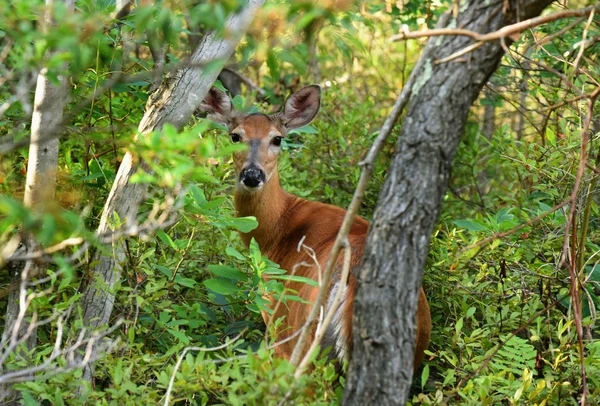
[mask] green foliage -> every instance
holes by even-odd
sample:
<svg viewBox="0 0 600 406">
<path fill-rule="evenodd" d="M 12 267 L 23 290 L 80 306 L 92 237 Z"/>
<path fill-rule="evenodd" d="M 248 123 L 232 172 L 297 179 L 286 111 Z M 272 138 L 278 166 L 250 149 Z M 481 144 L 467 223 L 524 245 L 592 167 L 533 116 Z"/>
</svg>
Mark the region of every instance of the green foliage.
<svg viewBox="0 0 600 406">
<path fill-rule="evenodd" d="M 169 201 L 177 213 L 168 224 L 127 238 L 123 277 L 116 284 L 115 316 L 126 320 L 111 336 L 120 338 L 121 346 L 95 363 L 95 385 L 82 397 L 75 394 L 83 376 L 81 370 L 41 375 L 18 385 L 25 404 L 161 404 L 174 373 L 172 403 L 252 405 L 278 404 L 286 395 L 299 405 L 338 404 L 344 381 L 325 357 L 318 357 L 309 373 L 295 380 L 293 366 L 274 357 L 260 313 L 270 313 L 266 294 L 284 303 L 301 299 L 293 291 L 284 291 L 282 281 L 314 282 L 291 276 L 263 256 L 255 242 L 246 251 L 237 234 L 256 228 L 256 219 L 235 217 L 231 194 L 234 177 L 230 155 L 239 149 L 214 124 L 199 118 L 179 132 L 168 124 L 159 131 L 135 138 L 152 83 L 151 46 L 166 46 L 165 70 L 170 71 L 185 61 L 193 35 L 212 29 L 226 35 L 224 21 L 243 1 L 159 3 L 156 7 L 137 7 L 123 21 L 114 22 L 115 2 L 78 0 L 76 14 L 67 13 L 56 1 L 52 14 L 59 23 L 47 32 L 39 28 L 44 5 L 37 1 L 0 1 L 0 55 L 7 43 L 12 49 L 0 66 L 0 104 L 9 103 L 0 119 L 0 135 L 19 143 L 29 136 L 32 88 L 19 97 L 19 88 L 45 66 L 53 80 L 68 67 L 71 97 L 66 113 L 69 118 L 60 144 L 57 199 L 32 212 L 21 204 L 28 158 L 25 142 L 3 154 L 0 164 L 0 247 L 9 246 L 20 231 L 47 248 L 68 239 L 83 238 L 94 250 L 113 255 L 94 233 L 125 150 L 151 170 L 137 172 L 131 180 L 152 185 L 138 217 L 140 224 L 158 218 Z M 547 108 L 574 96 L 553 72 L 519 64 L 515 55 L 505 58 L 490 84 L 496 92 L 486 91 L 472 112 L 457 156 L 438 228 L 433 236 L 424 284 L 435 324 L 425 366 L 416 377 L 412 404 L 575 404 L 581 391 L 582 374 L 569 277 L 561 259 L 570 204 L 545 215 L 569 196 L 575 183 L 586 104 L 569 104 L 551 111 Z M 324 97 L 321 113 L 315 123 L 291 133 L 284 143 L 279 165 L 283 186 L 290 193 L 346 208 L 360 173 L 360 163 L 422 50 L 422 42 L 392 43 L 385 41 L 405 25 L 413 31 L 433 24 L 452 2 L 294 2 L 268 1 L 236 53 L 238 68 L 265 91 L 260 98 L 250 89 L 232 100 L 237 109 L 269 111 L 295 90 L 321 76 Z M 597 192 L 592 189 L 593 172 L 585 170 L 577 203 L 576 250 L 584 260 L 578 264 L 585 336 L 583 342 L 590 404 L 600 399 L 600 347 L 597 336 L 600 301 L 600 228 Z M 30 287 L 30 293 L 45 291 L 31 303 L 39 318 L 72 309 L 66 336 L 75 337 L 81 329 L 80 288 L 93 266 L 86 253 L 73 262 L 77 245 L 44 258 L 44 285 Z M 533 33 L 525 31 L 514 48 L 574 81 L 575 87 L 589 93 L 598 74 L 596 42 L 581 60 L 591 77 L 577 74 L 572 63 L 584 30 L 580 23 L 548 43 L 543 51 L 529 51 Z M 60 328 L 54 322 L 39 328 L 37 346 L 23 358 L 12 354 L 8 370 L 43 364 L 51 355 Z M 397 128 L 378 161 L 359 214 L 371 217 L 393 153 Z M 497 109 L 493 138 L 482 137 L 481 114 L 487 105 Z M 513 104 L 519 100 L 523 81 L 527 82 L 525 94 L 525 131 L 518 132 Z M 533 30 L 537 37 L 559 32 L 574 21 L 561 19 Z M 591 133 L 588 148 L 591 165 L 598 167 L 598 134 Z M 587 235 L 582 236 L 583 208 L 590 204 Z M 311 41 L 315 40 L 317 73 L 311 62 Z M 586 36 L 598 38 L 597 24 L 591 24 Z M 176 372 L 175 363 L 187 347 L 198 347 L 187 352 Z M 11 279 L 5 266 L 0 272 L 4 286 Z M 114 217 L 112 225 L 117 230 L 124 221 Z M 67 358 L 56 359 L 56 366 L 67 366 Z"/>
</svg>

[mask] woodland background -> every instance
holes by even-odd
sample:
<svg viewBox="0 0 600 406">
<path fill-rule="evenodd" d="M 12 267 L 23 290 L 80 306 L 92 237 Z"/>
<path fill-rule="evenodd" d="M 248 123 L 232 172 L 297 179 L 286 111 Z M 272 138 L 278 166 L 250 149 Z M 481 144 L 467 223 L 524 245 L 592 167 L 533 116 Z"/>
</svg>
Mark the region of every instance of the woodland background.
<svg viewBox="0 0 600 406">
<path fill-rule="evenodd" d="M 246 6 L 246 1 L 171 1 L 131 4 L 106 0 L 56 1 L 0 1 L 0 306 L 4 328 L 0 353 L 0 381 L 4 402 L 18 395 L 25 404 L 176 404 L 339 404 L 345 378 L 316 353 L 313 369 L 294 380 L 295 366 L 273 357 L 259 310 L 265 306 L 262 293 L 280 288 L 262 281 L 260 274 L 278 271 L 255 247 L 245 251 L 236 232 L 254 228 L 255 220 L 235 218 L 232 199 L 233 171 L 230 154 L 236 148 L 221 128 L 197 115 L 182 124 L 166 125 L 156 131 L 144 123 L 144 112 L 161 104 L 159 86 L 169 88 L 169 73 L 195 68 L 216 76 L 225 65 L 218 84 L 233 91 L 235 108 L 276 112 L 290 93 L 312 82 L 322 85 L 323 103 L 316 121 L 287 138 L 279 162 L 283 188 L 301 197 L 348 207 L 361 172 L 359 163 L 365 156 L 423 50 L 426 37 L 389 41 L 397 33 L 433 28 L 445 11 L 456 16 L 475 3 L 444 1 L 267 1 L 260 6 L 232 58 L 193 62 L 188 58 L 193 49 L 211 36 L 235 38 L 226 21 Z M 414 375 L 410 404 L 576 404 L 586 394 L 589 405 L 600 400 L 600 343 L 597 332 L 600 306 L 600 191 L 600 113 L 593 105 L 600 92 L 600 11 L 593 0 L 553 3 L 543 15 L 595 6 L 578 15 L 554 19 L 501 40 L 507 52 L 470 111 L 431 244 L 423 281 L 434 324 L 430 348 L 423 368 Z M 135 222 L 116 216 L 100 220 L 120 165 L 128 160 L 146 165 L 133 168 L 132 184 L 149 185 Z M 402 117 L 381 151 L 359 213 L 370 220 L 391 161 L 402 124 Z M 29 196 L 25 185 L 32 174 L 29 143 L 37 135 L 44 154 L 55 147 L 57 162 L 41 175 L 41 190 Z M 121 270 L 108 286 L 97 277 L 102 258 L 113 258 Z M 86 299 L 95 290 L 104 292 L 111 311 L 92 309 Z M 442 63 L 470 63 L 469 52 Z M 42 87 L 49 89 L 45 103 L 33 103 Z"/>
</svg>

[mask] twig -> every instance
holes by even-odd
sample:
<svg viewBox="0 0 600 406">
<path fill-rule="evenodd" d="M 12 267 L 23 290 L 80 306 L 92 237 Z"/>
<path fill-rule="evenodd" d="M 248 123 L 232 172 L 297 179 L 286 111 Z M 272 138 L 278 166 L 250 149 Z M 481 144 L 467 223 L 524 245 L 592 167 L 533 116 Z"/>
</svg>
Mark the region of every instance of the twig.
<svg viewBox="0 0 600 406">
<path fill-rule="evenodd" d="M 94 333 L 85 340 L 85 329 L 81 331 L 80 336 L 74 344 L 62 350 L 58 350 L 60 343 L 55 343 L 55 347 L 52 353 L 41 365 L 7 373 L 0 377 L 0 384 L 22 382 L 29 381 L 40 377 L 35 376 L 41 372 L 49 372 L 54 375 L 76 369 L 82 368 L 100 358 L 102 354 L 110 353 L 118 343 L 120 339 L 108 340 L 99 350 L 96 343 L 114 331 L 122 324 L 122 319 L 109 329 L 100 333 Z M 68 356 L 67 365 L 63 367 L 55 367 L 50 364 L 61 356 Z M 86 350 L 81 361 L 75 361 L 75 355 L 78 349 L 86 345 Z M 57 338 L 62 336 L 62 332 Z"/>
<path fill-rule="evenodd" d="M 569 200 L 570 206 L 570 211 L 565 228 L 565 236 L 563 246 L 561 264 L 565 262 L 569 251 L 569 233 L 576 220 L 576 200 L 584 171 L 587 161 L 587 147 L 589 130 L 593 115 L 593 110 L 597 95 L 589 99 L 587 116 L 582 134 L 580 160 L 574 186 Z M 579 293 L 577 262 L 576 257 L 573 256 L 569 265 L 571 288 L 570 293 L 577 333 L 582 372 L 582 393 L 581 404 L 585 405 L 587 401 L 587 379 L 585 365 L 585 358 L 583 342 L 583 334 L 581 304 L 579 300 Z"/>
<path fill-rule="evenodd" d="M 560 209 L 566 205 L 569 204 L 570 200 L 567 200 L 555 206 L 551 209 L 532 219 L 525 223 L 511 229 L 505 232 L 497 233 L 492 236 L 483 239 L 460 250 L 457 254 L 461 254 L 464 252 L 472 249 L 478 247 L 485 245 L 495 240 L 503 238 L 513 234 L 521 230 L 526 227 L 530 226 L 541 220 Z"/>
<path fill-rule="evenodd" d="M 339 307 L 341 298 L 346 286 L 350 270 L 351 252 L 352 250 L 349 241 L 346 239 L 343 249 L 345 250 L 344 263 L 342 272 L 336 294 L 321 325 L 319 325 L 314 339 L 304 357 L 300 363 L 293 377 L 297 379 L 302 375 L 311 359 L 312 354 L 320 344 L 325 333 Z"/>
<path fill-rule="evenodd" d="M 484 34 L 481 34 L 471 30 L 445 28 L 411 32 L 406 30 L 399 34 L 392 36 L 388 41 L 395 41 L 409 39 L 414 39 L 426 37 L 452 35 L 463 36 L 467 36 L 475 40 L 484 42 L 509 37 L 514 34 L 520 33 L 525 30 L 550 22 L 560 19 L 575 17 L 587 16 L 592 13 L 600 11 L 600 5 L 574 10 L 567 10 L 533 18 L 504 27 L 496 31 Z"/>
<path fill-rule="evenodd" d="M 329 286 L 337 259 L 354 221 L 363 198 L 368 184 L 378 155 L 383 147 L 395 124 L 407 103 L 412 93 L 412 89 L 417 78 L 422 73 L 422 69 L 433 45 L 428 45 L 423 52 L 422 56 L 413 70 L 406 84 L 380 130 L 365 159 L 358 164 L 363 168 L 351 202 L 349 206 L 335 241 L 332 247 L 325 269 L 323 277 L 323 286 Z M 320 289 L 319 293 L 307 319 L 307 323 L 311 325 L 316 319 L 322 305 L 328 293 L 328 289 Z M 303 331 L 290 360 L 293 365 L 297 365 L 304 350 L 304 345 L 312 329 L 308 328 Z M 440 20 L 439 24 L 445 24 L 449 18 L 449 14 L 444 14 Z"/>
<path fill-rule="evenodd" d="M 307 262 L 301 262 L 294 265 L 291 271 L 290 276 L 294 276 L 298 268 L 302 266 L 309 267 L 317 266 L 318 280 L 320 286 L 321 282 L 321 267 L 316 257 L 314 250 L 303 243 L 305 236 L 303 236 L 300 241 L 298 245 L 298 251 L 304 249 L 314 262 L 314 265 Z M 285 298 L 285 293 L 289 291 L 286 287 L 284 290 L 279 296 L 279 298 L 275 305 L 267 323 L 266 324 L 265 335 L 264 340 L 267 341 L 270 328 L 274 320 L 275 315 L 284 298 Z"/>
<path fill-rule="evenodd" d="M 456 52 L 449 56 L 435 61 L 435 64 L 439 64 L 448 62 L 455 59 L 463 55 L 473 51 L 479 48 L 485 44 L 485 42 L 481 41 L 474 44 L 472 44 Z"/>
<path fill-rule="evenodd" d="M 257 92 L 258 95 L 264 98 L 266 95 L 266 91 L 262 88 L 254 83 L 250 78 L 233 69 L 227 67 L 222 70 L 229 72 L 237 77 L 252 90 Z"/>
<path fill-rule="evenodd" d="M 594 94 L 596 94 L 600 91 L 600 87 L 599 87 L 593 92 L 589 93 L 580 95 L 568 100 L 563 101 L 554 105 L 544 108 L 543 111 L 552 111 L 557 109 L 567 104 L 568 104 L 584 99 L 588 99 L 594 97 Z"/>
<path fill-rule="evenodd" d="M 575 60 L 573 64 L 574 69 L 573 70 L 574 75 L 576 75 L 579 69 L 579 64 L 582 57 L 585 51 L 586 47 L 586 40 L 588 31 L 590 26 L 593 21 L 594 13 L 594 9 L 590 14 L 587 22 L 585 26 L 582 34 L 582 38 L 580 44 L 580 48 Z"/>
<path fill-rule="evenodd" d="M 548 35 L 538 40 L 537 43 L 538 46 L 544 45 L 552 40 L 557 37 L 559 37 L 568 32 L 573 28 L 578 25 L 584 21 L 585 21 L 585 17 L 583 17 L 578 19 L 572 23 L 566 26 L 562 29 L 557 32 Z"/>
<path fill-rule="evenodd" d="M 193 351 L 210 352 L 215 351 L 226 348 L 238 340 L 245 333 L 247 329 L 245 329 L 231 340 L 221 345 L 214 347 L 198 347 L 194 346 L 186 347 L 183 351 L 179 357 L 172 373 L 165 397 L 164 406 L 169 406 L 170 397 L 173 387 L 176 376 L 177 371 L 180 366 L 183 359 L 188 352 Z"/>
</svg>

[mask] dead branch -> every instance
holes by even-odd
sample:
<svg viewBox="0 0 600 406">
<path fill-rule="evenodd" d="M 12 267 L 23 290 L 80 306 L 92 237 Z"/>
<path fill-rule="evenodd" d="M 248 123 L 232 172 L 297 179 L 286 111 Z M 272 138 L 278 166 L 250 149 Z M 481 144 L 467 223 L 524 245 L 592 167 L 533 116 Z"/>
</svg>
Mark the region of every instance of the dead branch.
<svg viewBox="0 0 600 406">
<path fill-rule="evenodd" d="M 330 253 L 323 276 L 323 285 L 329 286 L 331 281 L 338 256 L 347 238 L 362 201 L 374 167 L 376 159 L 384 145 L 401 113 L 408 102 L 412 93 L 412 89 L 417 77 L 420 75 L 431 48 L 427 46 L 395 103 L 388 117 L 387 117 L 365 159 L 359 163 L 362 169 L 360 177 L 352 199 Z M 321 289 L 306 322 L 310 325 L 315 322 L 327 295 L 327 289 Z M 298 365 L 304 347 L 296 345 L 290 360 L 293 365 Z M 311 329 L 307 328 L 302 333 L 299 341 L 305 342 Z M 439 20 L 444 24 L 448 19 L 450 14 L 446 14 Z"/>
<path fill-rule="evenodd" d="M 177 372 L 185 356 L 189 352 L 194 351 L 207 352 L 211 352 L 219 350 L 226 348 L 230 346 L 243 336 L 247 329 L 245 329 L 237 335 L 237 336 L 223 344 L 215 347 L 208 347 L 210 348 L 193 346 L 185 348 L 179 357 L 173 370 L 165 396 L 164 406 L 168 406 L 169 404 L 171 392 L 172 391 L 176 375 Z"/>
<path fill-rule="evenodd" d="M 406 30 L 399 34 L 392 36 L 388 41 L 394 41 L 410 39 L 414 39 L 437 36 L 445 36 L 450 35 L 467 36 L 477 41 L 485 42 L 504 38 L 519 34 L 525 30 L 539 26 L 557 20 L 566 18 L 587 16 L 593 13 L 600 11 L 600 5 L 574 10 L 567 10 L 533 18 L 510 25 L 506 26 L 499 30 L 485 34 L 481 34 L 471 30 L 444 28 L 411 32 Z"/>
</svg>

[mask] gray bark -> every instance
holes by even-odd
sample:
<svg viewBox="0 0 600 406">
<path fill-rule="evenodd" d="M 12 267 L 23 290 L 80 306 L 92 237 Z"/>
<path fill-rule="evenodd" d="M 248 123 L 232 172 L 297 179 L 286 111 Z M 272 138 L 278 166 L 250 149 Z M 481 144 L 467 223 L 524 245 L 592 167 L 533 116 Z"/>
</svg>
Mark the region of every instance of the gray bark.
<svg viewBox="0 0 600 406">
<path fill-rule="evenodd" d="M 54 85 L 47 77 L 47 70 L 45 67 L 38 75 L 34 100 L 34 106 L 31 125 L 31 134 L 26 182 L 24 196 L 24 205 L 33 210 L 43 211 L 46 207 L 54 201 L 58 162 L 59 136 L 64 109 L 67 103 L 68 87 L 67 77 L 59 77 L 60 82 L 58 86 Z M 2 341 L 8 340 L 13 331 L 21 303 L 19 301 L 20 291 L 17 287 L 9 290 L 4 332 Z M 21 275 L 26 265 L 25 261 L 8 263 L 8 267 L 12 280 L 10 286 L 19 286 Z M 1 385 L 0 390 L 0 400 L 8 403 L 17 401 L 20 397 L 18 392 L 12 389 L 10 385 Z M 37 242 L 29 236 L 24 236 L 21 250 L 32 251 L 37 249 Z M 24 320 L 16 331 L 17 339 L 23 337 L 29 326 L 28 321 Z M 25 343 L 27 349 L 32 349 L 36 345 L 37 339 L 35 330 Z M 44 16 L 44 28 L 47 29 L 52 24 L 51 13 L 47 12 Z M 28 275 L 35 275 L 42 271 L 34 262 L 31 267 Z M 67 9 L 72 12 L 74 8 L 74 0 L 63 1 Z M 46 0 L 46 6 L 51 7 L 55 1 Z"/>
<path fill-rule="evenodd" d="M 496 108 L 494 104 L 486 104 L 484 107 L 484 114 L 482 126 L 482 130 L 483 134 L 488 140 L 492 138 L 495 130 L 495 112 Z M 490 93 L 488 89 L 489 94 Z"/>
<path fill-rule="evenodd" d="M 438 219 L 452 164 L 466 121 L 468 111 L 485 83 L 498 66 L 503 50 L 499 41 L 488 43 L 471 54 L 466 61 L 453 61 L 436 65 L 434 61 L 448 56 L 472 44 L 472 40 L 464 37 L 449 36 L 429 40 L 434 45 L 427 57 L 421 77 L 417 79 L 392 162 L 375 211 L 365 249 L 364 264 L 358 275 L 358 286 L 354 306 L 353 347 L 343 401 L 343 405 L 393 405 L 406 403 L 412 380 L 416 327 L 415 318 L 418 296 L 432 232 Z M 511 0 L 508 14 L 502 12 L 502 0 L 470 6 L 460 13 L 452 25 L 484 33 L 494 31 L 517 20 L 515 15 L 516 3 Z M 521 20 L 538 15 L 552 0 L 520 1 Z"/>
<path fill-rule="evenodd" d="M 264 0 L 249 0 L 247 5 L 237 14 L 230 17 L 226 24 L 227 38 L 220 38 L 213 31 L 204 37 L 191 56 L 189 67 L 169 73 L 157 91 L 150 95 L 144 115 L 138 127 L 140 133 L 145 134 L 161 128 L 166 122 L 178 128 L 183 127 L 189 120 L 193 112 L 197 109 L 220 72 L 214 68 L 208 71 L 203 68 L 207 63 L 219 60 L 225 63 L 231 55 Z M 125 251 L 122 241 L 115 241 L 112 246 L 112 255 L 100 255 L 96 266 L 90 273 L 81 304 L 83 311 L 84 324 L 92 329 L 108 325 L 114 304 L 115 296 L 114 285 L 120 279 L 125 258 Z M 132 184 L 129 179 L 138 169 L 140 164 L 135 162 L 132 154 L 128 152 L 123 160 L 104 208 L 97 232 L 101 235 L 110 233 L 115 213 L 125 227 L 135 224 L 137 214 L 148 188 L 147 184 Z M 92 373 L 90 368 L 85 368 L 84 379 L 91 381 Z"/>
</svg>

